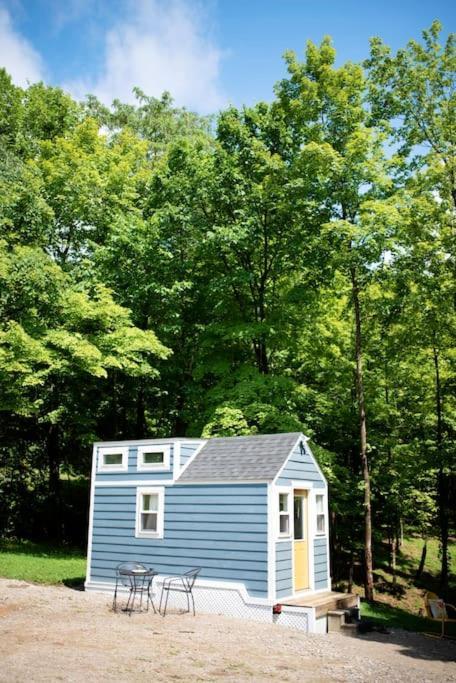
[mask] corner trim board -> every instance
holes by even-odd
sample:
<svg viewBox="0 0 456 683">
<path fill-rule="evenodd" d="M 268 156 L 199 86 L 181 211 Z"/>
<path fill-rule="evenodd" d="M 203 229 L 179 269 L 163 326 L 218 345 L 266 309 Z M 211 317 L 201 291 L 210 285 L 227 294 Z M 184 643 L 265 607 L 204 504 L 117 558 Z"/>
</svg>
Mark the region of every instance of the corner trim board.
<svg viewBox="0 0 456 683">
<path fill-rule="evenodd" d="M 97 460 L 97 448 L 94 444 L 92 455 L 91 484 L 90 494 L 89 515 L 88 543 L 87 552 L 87 564 L 86 573 L 87 581 L 90 582 L 91 576 L 92 540 L 93 536 L 94 502 L 95 494 L 95 484 Z"/>
</svg>

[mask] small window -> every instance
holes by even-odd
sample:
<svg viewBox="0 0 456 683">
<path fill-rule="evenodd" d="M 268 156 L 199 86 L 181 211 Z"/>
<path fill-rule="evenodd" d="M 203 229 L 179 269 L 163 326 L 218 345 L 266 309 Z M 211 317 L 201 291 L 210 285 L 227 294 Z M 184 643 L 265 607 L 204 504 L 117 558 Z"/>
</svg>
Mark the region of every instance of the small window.
<svg viewBox="0 0 456 683">
<path fill-rule="evenodd" d="M 165 460 L 164 451 L 158 452 L 147 452 L 143 453 L 143 463 L 146 465 L 159 464 L 163 465 Z"/>
<path fill-rule="evenodd" d="M 323 535 L 326 533 L 326 520 L 324 499 L 324 495 L 318 494 L 316 496 L 316 533 Z"/>
<path fill-rule="evenodd" d="M 110 447 L 108 448 L 99 448 L 98 467 L 98 471 L 103 472 L 111 472 L 126 471 L 128 468 L 128 448 L 123 447 L 121 448 Z"/>
<path fill-rule="evenodd" d="M 290 518 L 289 503 L 290 493 L 279 493 L 279 536 L 289 537 L 290 533 Z"/>
<path fill-rule="evenodd" d="M 138 454 L 137 469 L 141 471 L 162 470 L 169 470 L 170 466 L 170 445 L 151 445 L 151 446 L 138 447 Z"/>
<path fill-rule="evenodd" d="M 164 488 L 138 488 L 137 493 L 136 518 L 136 537 L 142 537 L 163 538 L 164 516 Z"/>
<path fill-rule="evenodd" d="M 120 452 L 118 453 L 107 453 L 103 455 L 103 464 L 106 466 L 121 466 L 122 464 L 122 453 Z"/>
</svg>

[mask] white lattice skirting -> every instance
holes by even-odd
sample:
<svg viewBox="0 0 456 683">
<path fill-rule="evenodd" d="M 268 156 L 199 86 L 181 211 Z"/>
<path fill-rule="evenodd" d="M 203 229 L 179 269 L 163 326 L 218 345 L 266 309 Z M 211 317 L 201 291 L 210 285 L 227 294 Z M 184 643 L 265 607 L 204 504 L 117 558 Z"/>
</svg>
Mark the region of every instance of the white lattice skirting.
<svg viewBox="0 0 456 683">
<path fill-rule="evenodd" d="M 272 615 L 272 604 L 261 604 L 249 602 L 242 594 L 240 590 L 232 587 L 216 587 L 195 584 L 193 591 L 196 611 L 202 613 L 218 614 L 232 617 L 266 623 L 272 623 L 308 632 L 313 630 L 314 619 L 313 610 L 299 607 L 283 607 L 280 615 Z M 185 594 L 170 592 L 168 603 L 168 610 L 187 610 L 187 599 Z M 96 582 L 87 582 L 86 590 L 109 592 L 114 591 L 114 584 Z M 158 608 L 162 586 L 162 579 L 158 576 L 154 583 L 154 602 Z"/>
</svg>

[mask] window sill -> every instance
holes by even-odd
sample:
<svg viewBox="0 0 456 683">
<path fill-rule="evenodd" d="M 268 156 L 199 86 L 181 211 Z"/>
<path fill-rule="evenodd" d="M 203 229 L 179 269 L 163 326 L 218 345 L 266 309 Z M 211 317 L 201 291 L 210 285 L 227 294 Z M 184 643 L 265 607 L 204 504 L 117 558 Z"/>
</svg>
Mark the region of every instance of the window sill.
<svg viewBox="0 0 456 683">
<path fill-rule="evenodd" d="M 158 539 L 162 539 L 164 534 L 160 534 L 159 532 L 136 532 L 135 535 L 136 538 L 141 538 Z"/>
</svg>

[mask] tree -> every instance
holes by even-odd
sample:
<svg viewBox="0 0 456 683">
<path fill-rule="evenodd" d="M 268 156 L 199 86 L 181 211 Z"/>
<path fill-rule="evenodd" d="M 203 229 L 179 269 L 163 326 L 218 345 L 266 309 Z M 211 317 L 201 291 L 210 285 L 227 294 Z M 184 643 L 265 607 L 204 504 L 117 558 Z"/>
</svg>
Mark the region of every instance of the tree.
<svg viewBox="0 0 456 683">
<path fill-rule="evenodd" d="M 456 34 L 450 33 L 443 47 L 438 43 L 442 27 L 439 21 L 434 21 L 428 30 L 423 31 L 423 43 L 412 40 L 395 54 L 378 37 L 371 40 L 371 55 L 365 63 L 368 70 L 372 116 L 390 132 L 394 140 L 400 144 L 400 154 L 406 157 L 412 156 L 413 166 L 429 166 L 439 178 L 439 192 L 443 195 L 450 195 L 456 209 L 456 135 L 454 122 L 456 111 L 455 77 L 456 71 Z"/>
<path fill-rule="evenodd" d="M 151 331 L 142 331 L 132 325 L 129 312 L 115 303 L 106 287 L 100 284 L 78 284 L 40 249 L 23 246 L 8 249 L 2 244 L 0 267 L 0 309 L 2 324 L 0 328 L 0 360 L 1 410 L 12 415 L 17 415 L 35 423 L 35 435 L 42 434 L 49 475 L 49 495 L 59 504 L 61 463 L 68 458 L 64 446 L 69 436 L 83 442 L 92 437 L 96 419 L 95 387 L 112 372 L 144 377 L 156 377 L 154 359 L 167 357 L 168 351 Z"/>
<path fill-rule="evenodd" d="M 328 247 L 327 256 L 331 262 L 349 281 L 354 333 L 353 361 L 359 424 L 360 462 L 364 484 L 364 514 L 365 590 L 367 599 L 373 600 L 372 522 L 371 493 L 367 432 L 365 380 L 365 351 L 363 343 L 363 310 L 366 287 L 377 264 L 381 263 L 397 214 L 393 203 L 386 201 L 392 185 L 387 173 L 388 165 L 383 148 L 384 138 L 378 130 L 370 125 L 369 113 L 365 105 L 366 81 L 361 67 L 350 63 L 338 68 L 334 68 L 335 52 L 328 38 L 318 47 L 308 42 L 305 63 L 299 63 L 293 53 L 287 53 L 286 58 L 290 77 L 277 86 L 278 97 L 289 121 L 293 139 L 300 140 L 297 151 L 301 173 L 311 173 L 316 179 L 314 191 L 326 207 L 327 217 L 321 228 Z"/>
<path fill-rule="evenodd" d="M 456 271 L 455 253 L 456 183 L 456 128 L 454 124 L 456 108 L 455 82 L 456 64 L 455 35 L 450 33 L 443 48 L 438 42 L 442 26 L 436 20 L 429 29 L 423 32 L 423 43 L 412 40 L 394 56 L 378 37 L 371 41 L 371 56 L 365 63 L 369 71 L 370 95 L 373 116 L 390 133 L 392 141 L 400 144 L 399 152 L 408 166 L 403 165 L 403 170 L 408 172 L 413 193 L 412 228 L 407 240 L 407 257 L 412 259 L 411 286 L 419 296 L 422 308 L 417 313 L 421 323 L 420 334 L 432 351 L 436 427 L 435 448 L 438 465 L 437 483 L 442 557 L 441 577 L 442 591 L 446 593 L 448 586 L 448 535 L 450 500 L 450 478 L 454 468 L 447 455 L 444 401 L 445 385 L 441 376 L 446 364 L 447 350 L 452 346 L 447 335 L 453 329 L 454 309 L 454 293 L 449 283 L 455 279 Z M 401 258 L 405 273 L 409 271 Z M 427 223 L 421 225 L 417 222 L 421 219 Z M 448 310 L 448 295 L 452 303 Z"/>
<path fill-rule="evenodd" d="M 101 104 L 93 95 L 89 95 L 85 104 L 84 109 L 90 117 L 94 118 L 115 137 L 119 131 L 127 129 L 133 132 L 142 140 L 146 141 L 148 146 L 148 154 L 151 159 L 159 158 L 165 153 L 169 144 L 184 139 L 188 140 L 195 136 L 208 135 L 210 131 L 211 118 L 200 116 L 183 108 L 173 107 L 173 100 L 169 92 L 164 92 L 160 98 L 147 96 L 140 88 L 135 87 L 133 91 L 137 102 L 133 104 L 125 104 L 116 99 L 109 108 Z"/>
</svg>

